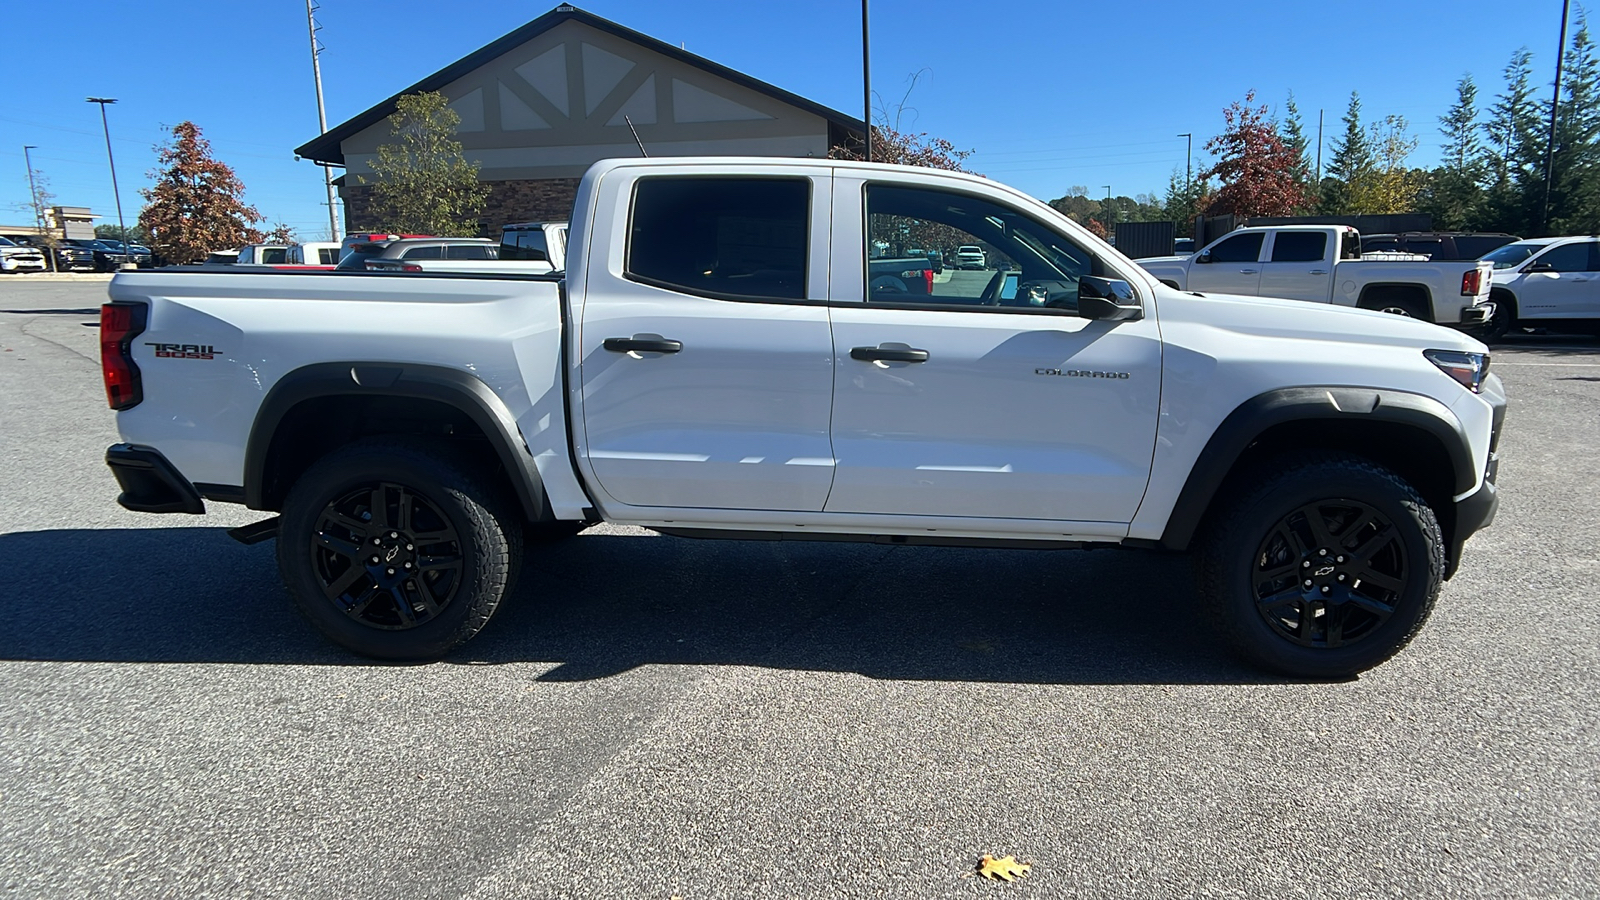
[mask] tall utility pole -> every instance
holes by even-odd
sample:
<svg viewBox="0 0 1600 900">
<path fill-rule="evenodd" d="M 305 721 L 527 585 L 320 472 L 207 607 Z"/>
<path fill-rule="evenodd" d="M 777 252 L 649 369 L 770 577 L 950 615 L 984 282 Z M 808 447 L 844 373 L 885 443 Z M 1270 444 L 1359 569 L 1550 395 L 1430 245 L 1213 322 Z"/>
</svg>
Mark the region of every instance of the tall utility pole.
<svg viewBox="0 0 1600 900">
<path fill-rule="evenodd" d="M 37 149 L 37 145 L 24 145 L 25 160 L 30 188 L 30 194 L 35 213 L 36 223 L 42 237 L 44 226 L 42 208 L 40 207 L 38 195 L 34 177 L 34 171 L 31 165 L 31 149 Z"/>
<path fill-rule="evenodd" d="M 862 0 L 862 36 L 863 64 L 864 104 L 865 117 L 864 122 L 864 159 L 869 163 L 872 158 L 871 120 L 872 116 L 872 95 L 870 83 L 870 52 L 869 29 L 868 0 Z"/>
<path fill-rule="evenodd" d="M 1186 155 L 1186 169 L 1185 192 L 1187 195 L 1191 188 L 1192 176 L 1192 133 L 1183 133 L 1176 136 L 1188 139 L 1188 147 Z"/>
<path fill-rule="evenodd" d="M 1563 8 L 1554 83 L 1550 120 L 1550 126 L 1546 157 L 1544 195 L 1540 226 L 1541 233 L 1548 233 L 1550 200 L 1553 174 L 1553 158 L 1557 135 L 1557 117 L 1562 74 L 1563 56 L 1565 46 L 1570 0 L 1563 0 Z"/>
<path fill-rule="evenodd" d="M 119 229 L 122 231 L 120 236 L 124 251 L 123 256 L 125 266 L 131 258 L 131 254 L 127 248 L 130 241 L 125 225 L 122 208 L 120 202 L 120 194 L 117 183 L 108 122 L 105 108 L 107 104 L 114 104 L 118 102 L 115 98 L 88 97 L 85 101 L 99 104 L 103 123 L 116 208 L 117 208 Z"/>
<path fill-rule="evenodd" d="M 315 86 L 320 132 L 325 134 L 327 130 L 324 99 L 320 71 L 320 46 L 315 33 L 320 29 L 314 18 L 314 12 L 318 8 L 312 0 L 306 0 L 312 64 Z M 324 173 L 330 229 L 330 240 L 336 241 L 340 239 L 336 207 L 336 195 L 330 166 L 321 165 Z"/>
<path fill-rule="evenodd" d="M 1316 174 L 1316 182 L 1320 189 L 1321 180 L 1323 133 L 1324 114 L 1325 110 L 1319 109 Z"/>
</svg>

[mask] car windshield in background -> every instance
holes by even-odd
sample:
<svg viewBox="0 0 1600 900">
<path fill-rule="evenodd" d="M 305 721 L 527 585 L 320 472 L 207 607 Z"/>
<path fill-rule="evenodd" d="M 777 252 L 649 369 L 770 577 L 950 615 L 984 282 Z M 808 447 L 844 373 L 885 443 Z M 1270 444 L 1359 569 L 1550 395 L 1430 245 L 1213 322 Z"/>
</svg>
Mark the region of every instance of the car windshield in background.
<svg viewBox="0 0 1600 900">
<path fill-rule="evenodd" d="M 0 236 L 0 246 L 18 246 L 17 244 L 9 239 Z"/>
<path fill-rule="evenodd" d="M 336 266 L 336 270 L 345 270 L 366 271 L 366 260 L 380 258 L 388 243 L 359 243 L 351 246 Z"/>
<path fill-rule="evenodd" d="M 1514 243 L 1502 247 L 1482 256 L 1481 259 L 1492 262 L 1495 270 L 1508 269 L 1520 264 L 1548 245 L 1541 243 Z"/>
</svg>

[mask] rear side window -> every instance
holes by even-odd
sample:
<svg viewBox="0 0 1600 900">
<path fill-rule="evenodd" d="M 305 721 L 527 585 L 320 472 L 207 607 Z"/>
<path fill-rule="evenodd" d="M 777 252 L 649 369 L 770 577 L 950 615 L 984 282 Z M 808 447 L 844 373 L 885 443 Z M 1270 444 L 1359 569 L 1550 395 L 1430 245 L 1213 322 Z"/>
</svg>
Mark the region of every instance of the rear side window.
<svg viewBox="0 0 1600 900">
<path fill-rule="evenodd" d="M 671 177 L 641 178 L 635 186 L 626 267 L 629 279 L 656 286 L 714 298 L 802 300 L 805 295 L 810 195 L 809 180 L 799 178 Z"/>
<path fill-rule="evenodd" d="M 479 244 L 475 245 L 456 245 L 447 247 L 446 258 L 457 260 L 484 260 L 496 258 L 491 252 L 494 248 L 488 245 Z"/>
<path fill-rule="evenodd" d="M 1441 253 L 1443 246 L 1443 241 L 1438 239 L 1411 239 L 1406 242 L 1405 249 L 1407 253 L 1427 256 L 1431 259 L 1437 258 L 1442 259 Z"/>
<path fill-rule="evenodd" d="M 500 258 L 505 260 L 548 261 L 548 251 L 545 236 L 542 230 L 505 231 L 502 239 Z"/>
<path fill-rule="evenodd" d="M 1257 232 L 1239 235 L 1225 240 L 1210 250 L 1208 254 L 1212 262 L 1257 262 L 1265 234 Z"/>
<path fill-rule="evenodd" d="M 443 248 L 438 245 L 430 246 L 413 247 L 404 251 L 400 258 L 405 259 L 439 259 L 443 258 L 442 252 Z"/>
<path fill-rule="evenodd" d="M 318 251 L 321 264 L 326 265 L 335 265 L 339 261 L 340 253 L 337 248 L 322 248 Z"/>
<path fill-rule="evenodd" d="M 261 252 L 261 262 L 265 264 L 282 264 L 286 262 L 287 256 L 287 248 L 263 248 Z"/>
<path fill-rule="evenodd" d="M 1326 257 L 1327 234 L 1319 232 L 1279 232 L 1274 240 L 1271 262 L 1318 262 Z"/>
</svg>

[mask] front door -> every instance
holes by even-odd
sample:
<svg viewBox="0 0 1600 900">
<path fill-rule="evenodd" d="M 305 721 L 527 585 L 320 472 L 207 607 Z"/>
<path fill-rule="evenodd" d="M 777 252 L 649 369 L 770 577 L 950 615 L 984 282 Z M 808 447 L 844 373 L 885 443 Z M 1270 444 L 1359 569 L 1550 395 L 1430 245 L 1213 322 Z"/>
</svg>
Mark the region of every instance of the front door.
<svg viewBox="0 0 1600 900">
<path fill-rule="evenodd" d="M 1259 296 L 1331 303 L 1334 266 L 1328 232 L 1319 231 L 1279 231 L 1274 234 L 1268 253 L 1268 261 L 1262 264 L 1259 289 Z"/>
<path fill-rule="evenodd" d="M 1519 319 L 1557 319 L 1600 315 L 1600 272 L 1596 252 L 1600 245 L 1590 241 L 1576 241 L 1551 248 L 1525 265 L 1516 291 Z"/>
<path fill-rule="evenodd" d="M 836 226 L 833 322 L 836 370 L 832 434 L 837 467 L 827 512 L 1051 520 L 1092 524 L 1062 532 L 1125 533 L 1148 481 L 1157 425 L 1162 348 L 1153 318 L 1113 323 L 1085 320 L 1076 315 L 1078 279 L 1085 275 L 1117 276 L 1095 254 L 1058 227 L 989 200 L 941 189 L 868 184 L 840 175 L 836 180 L 835 223 L 867 223 L 865 241 L 859 227 Z M 872 251 L 894 253 L 899 243 L 949 247 L 981 242 L 990 248 L 995 272 L 951 272 L 936 276 L 932 296 L 863 289 L 867 257 Z M 863 271 L 845 277 L 847 253 Z"/>
<path fill-rule="evenodd" d="M 580 461 L 608 500 L 625 506 L 821 511 L 833 478 L 833 456 L 828 433 L 832 388 L 832 343 L 826 304 L 830 178 L 823 169 L 759 167 L 742 176 L 734 165 L 704 171 L 686 165 L 675 174 L 634 175 L 626 168 L 611 171 L 601 182 L 582 301 Z"/>
<path fill-rule="evenodd" d="M 1252 296 L 1258 294 L 1261 278 L 1260 258 L 1265 233 L 1245 231 L 1225 238 L 1191 261 L 1186 289 L 1198 292 L 1225 293 Z M 1209 260 L 1202 264 L 1201 257 Z"/>
</svg>

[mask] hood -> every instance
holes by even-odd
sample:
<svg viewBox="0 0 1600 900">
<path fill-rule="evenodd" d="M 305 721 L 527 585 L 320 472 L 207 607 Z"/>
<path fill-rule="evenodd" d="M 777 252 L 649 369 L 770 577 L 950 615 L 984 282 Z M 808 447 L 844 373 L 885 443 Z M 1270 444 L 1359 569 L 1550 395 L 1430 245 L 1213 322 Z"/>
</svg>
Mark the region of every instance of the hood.
<svg viewBox="0 0 1600 900">
<path fill-rule="evenodd" d="M 1214 293 L 1197 294 L 1167 290 L 1159 297 L 1162 318 L 1175 314 L 1191 322 L 1245 334 L 1254 334 L 1268 337 L 1387 345 L 1401 347 L 1487 352 L 1486 346 L 1461 331 L 1394 314 L 1314 302 Z"/>
</svg>

